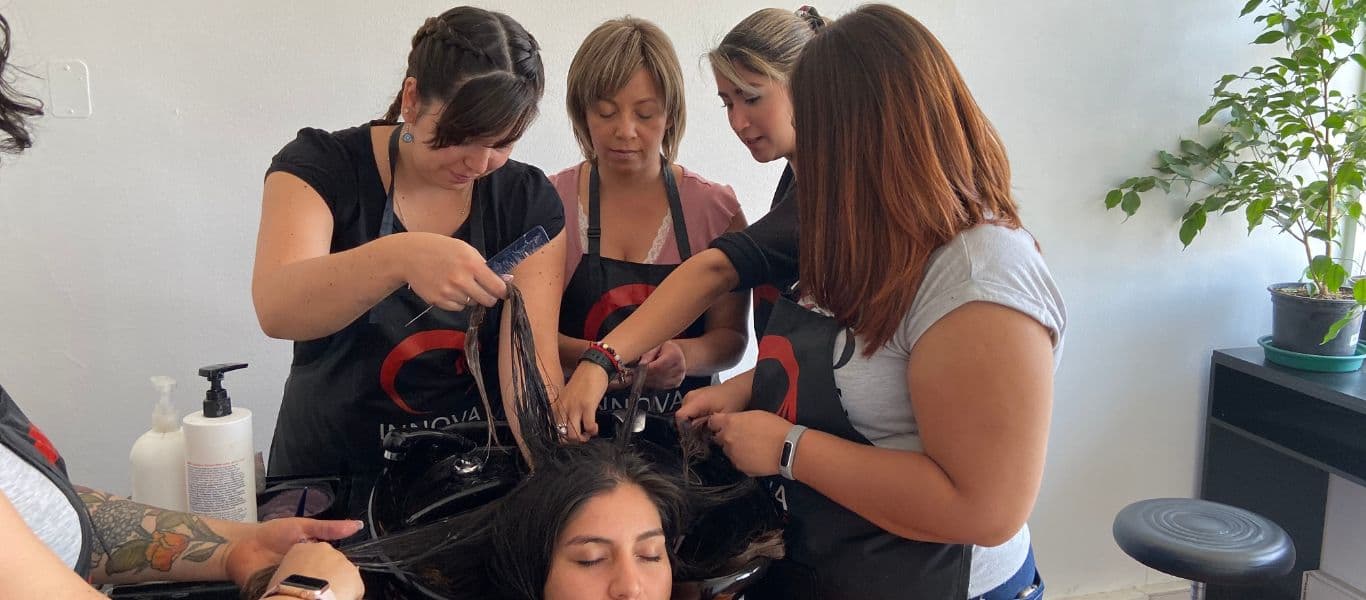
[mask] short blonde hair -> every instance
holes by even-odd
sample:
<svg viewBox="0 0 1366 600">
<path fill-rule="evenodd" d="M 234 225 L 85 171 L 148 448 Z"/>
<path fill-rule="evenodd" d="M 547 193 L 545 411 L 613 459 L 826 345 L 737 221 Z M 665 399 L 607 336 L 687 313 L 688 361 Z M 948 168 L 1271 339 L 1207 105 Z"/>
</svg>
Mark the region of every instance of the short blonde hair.
<svg viewBox="0 0 1366 600">
<path fill-rule="evenodd" d="M 748 94 L 756 94 L 756 90 L 739 75 L 737 67 L 768 77 L 782 84 L 787 84 L 802 49 L 826 23 L 813 7 L 805 6 L 795 12 L 774 8 L 762 9 L 748 16 L 727 33 L 719 45 L 707 54 L 713 70 Z"/>
<path fill-rule="evenodd" d="M 683 75 L 674 47 L 665 33 L 656 25 L 646 20 L 628 16 L 605 22 L 593 30 L 581 44 L 570 65 L 567 80 L 567 107 L 575 137 L 585 158 L 591 160 L 595 158 L 587 122 L 587 111 L 595 102 L 608 99 L 625 86 L 638 69 L 644 68 L 651 76 L 663 96 L 665 114 L 670 125 L 663 136 L 662 151 L 667 162 L 675 161 L 684 130 L 686 117 Z"/>
</svg>

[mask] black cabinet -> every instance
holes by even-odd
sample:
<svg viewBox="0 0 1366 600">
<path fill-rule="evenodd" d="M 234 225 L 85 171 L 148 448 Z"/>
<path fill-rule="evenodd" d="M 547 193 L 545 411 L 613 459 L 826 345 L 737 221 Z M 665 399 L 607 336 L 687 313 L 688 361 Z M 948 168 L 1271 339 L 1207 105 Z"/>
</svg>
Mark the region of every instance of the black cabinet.
<svg viewBox="0 0 1366 600">
<path fill-rule="evenodd" d="M 1285 528 L 1295 542 L 1298 558 L 1293 572 L 1271 584 L 1254 589 L 1213 586 L 1207 587 L 1207 600 L 1299 599 L 1302 572 L 1319 567 L 1329 474 L 1335 474 L 1361 485 L 1366 485 L 1366 374 L 1359 372 L 1335 374 L 1298 371 L 1267 363 L 1259 347 L 1215 351 L 1212 358 L 1208 411 L 1200 478 L 1200 497 L 1244 508 L 1266 516 Z"/>
</svg>

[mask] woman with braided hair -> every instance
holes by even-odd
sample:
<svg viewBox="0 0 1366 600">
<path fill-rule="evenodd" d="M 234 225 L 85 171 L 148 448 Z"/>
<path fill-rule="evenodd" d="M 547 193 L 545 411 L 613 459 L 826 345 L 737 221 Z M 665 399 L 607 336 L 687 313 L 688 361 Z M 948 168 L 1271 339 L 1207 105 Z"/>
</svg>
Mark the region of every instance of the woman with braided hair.
<svg viewBox="0 0 1366 600">
<path fill-rule="evenodd" d="M 463 355 L 468 306 L 492 306 L 506 294 L 506 282 L 485 265 L 485 260 L 539 225 L 552 240 L 511 272 L 520 285 L 537 339 L 545 381 L 561 380 L 554 339 L 564 260 L 562 207 L 556 192 L 540 169 L 508 159 L 512 148 L 536 116 L 545 82 L 537 40 L 509 16 L 472 7 L 456 7 L 427 20 L 413 36 L 406 72 L 391 107 L 381 120 L 335 132 L 305 128 L 273 158 L 266 179 L 253 282 L 253 299 L 261 327 L 268 336 L 297 342 L 271 449 L 269 471 L 272 475 L 349 474 L 362 494 L 381 465 L 380 441 L 388 431 L 400 428 L 436 429 L 458 422 L 491 419 L 479 403 L 475 373 L 497 374 L 498 382 L 487 382 L 498 412 L 509 385 L 507 320 L 495 313 L 481 343 L 498 349 L 480 369 L 472 369 Z"/>
</svg>

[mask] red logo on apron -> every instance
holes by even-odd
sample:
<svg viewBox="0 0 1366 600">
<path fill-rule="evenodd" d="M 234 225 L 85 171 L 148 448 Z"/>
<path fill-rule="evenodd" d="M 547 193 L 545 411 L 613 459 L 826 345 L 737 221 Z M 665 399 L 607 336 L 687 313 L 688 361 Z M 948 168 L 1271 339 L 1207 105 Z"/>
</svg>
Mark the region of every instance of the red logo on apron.
<svg viewBox="0 0 1366 600">
<path fill-rule="evenodd" d="M 600 338 L 601 327 L 608 317 L 618 310 L 626 307 L 637 306 L 643 303 L 656 287 L 650 284 L 636 283 L 619 286 L 608 291 L 593 305 L 585 318 L 584 327 L 584 339 L 591 340 L 596 340 Z"/>
<path fill-rule="evenodd" d="M 758 347 L 758 361 L 775 360 L 780 364 L 788 378 L 787 389 L 782 402 L 776 414 L 795 424 L 797 420 L 797 405 L 798 379 L 800 371 L 791 342 L 788 338 L 774 335 L 766 335 L 760 341 Z"/>
<path fill-rule="evenodd" d="M 769 285 L 762 285 L 754 288 L 753 293 L 756 302 L 761 301 L 767 304 L 771 305 L 776 304 L 781 292 L 775 286 Z"/>
<path fill-rule="evenodd" d="M 30 423 L 27 434 L 32 441 L 35 448 L 49 463 L 55 466 L 60 456 L 51 442 L 36 426 Z"/>
<path fill-rule="evenodd" d="M 416 333 L 406 338 L 394 347 L 392 351 L 387 355 L 380 368 L 380 386 L 399 409 L 414 415 L 428 414 L 432 411 L 419 411 L 412 408 L 402 397 L 397 388 L 396 382 L 399 371 L 409 361 L 431 350 L 464 349 L 466 336 L 464 332 L 453 330 L 429 330 Z M 463 353 L 461 359 L 457 361 L 456 372 L 462 372 L 465 368 Z"/>
</svg>

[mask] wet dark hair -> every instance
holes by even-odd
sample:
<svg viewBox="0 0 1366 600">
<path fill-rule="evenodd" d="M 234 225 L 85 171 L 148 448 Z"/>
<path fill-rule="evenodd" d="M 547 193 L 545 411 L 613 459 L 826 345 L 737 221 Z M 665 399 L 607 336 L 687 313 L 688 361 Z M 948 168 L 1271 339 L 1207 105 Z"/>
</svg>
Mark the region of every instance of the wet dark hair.
<svg viewBox="0 0 1366 600">
<path fill-rule="evenodd" d="M 429 143 L 433 148 L 460 145 L 474 140 L 495 139 L 491 146 L 505 146 L 519 139 L 537 116 L 545 80 L 539 45 L 533 36 L 508 15 L 473 7 L 462 6 L 450 9 L 438 16 L 427 19 L 414 35 L 405 76 L 416 79 L 418 94 L 423 105 L 435 105 L 440 114 L 435 137 Z M 402 86 L 381 122 L 396 125 L 401 113 L 403 93 Z"/>
<path fill-rule="evenodd" d="M 529 600 L 542 598 L 555 546 L 562 531 L 587 502 L 622 485 L 638 485 L 658 510 L 666 540 L 676 540 L 687 513 L 684 493 L 674 478 L 667 477 L 638 453 L 601 439 L 580 445 L 566 446 L 553 457 L 542 457 L 535 471 L 504 497 L 475 510 L 345 549 L 346 556 L 363 570 L 390 574 L 405 585 L 387 590 L 370 590 L 382 597 L 410 597 L 415 591 L 433 598 L 477 598 Z M 672 544 L 667 545 L 671 565 L 677 561 Z"/>
<path fill-rule="evenodd" d="M 8 75 L 11 44 L 9 22 L 0 14 L 0 130 L 4 135 L 0 139 L 0 153 L 9 154 L 17 154 L 32 146 L 32 138 L 27 126 L 28 118 L 43 115 L 41 102 L 14 89 Z"/>
<path fill-rule="evenodd" d="M 424 457 L 415 456 L 420 450 L 404 445 L 408 474 L 390 480 L 383 474 L 371 498 L 369 521 L 377 538 L 342 550 L 361 570 L 382 575 L 375 582 L 385 587 L 366 591 L 375 598 L 473 598 L 530 600 L 542 598 L 556 542 L 567 524 L 589 500 L 624 485 L 638 485 L 658 510 L 676 586 L 733 573 L 760 557 L 779 558 L 782 554 L 780 519 L 765 491 L 697 437 L 702 431 L 674 432 L 660 444 L 628 433 L 579 445 L 561 445 L 536 357 L 531 326 L 519 291 L 510 284 L 506 310 L 511 320 L 513 396 L 521 435 L 534 470 L 528 474 L 515 446 L 504 446 L 491 420 L 488 426 L 489 441 L 482 446 L 466 438 L 478 430 L 409 433 L 413 439 L 444 439 L 450 446 L 433 445 Z M 484 326 L 485 308 L 473 307 L 470 314 L 466 353 L 472 369 L 481 363 L 478 330 Z M 243 590 L 243 599 L 259 598 L 275 569 L 259 571 Z M 474 508 L 438 517 L 418 516 L 472 497 L 483 500 Z M 449 475 L 463 461 L 478 462 L 483 474 L 467 477 Z M 420 510 L 393 515 L 394 501 L 403 504 L 416 497 Z M 517 480 L 504 495 L 492 492 L 510 472 Z M 439 487 L 441 499 L 432 503 L 425 490 L 412 487 Z M 635 402 L 620 422 L 635 423 Z M 408 523 L 391 531 L 386 529 L 397 521 Z M 480 387 L 481 398 L 489 410 L 487 393 Z M 655 426 L 672 420 L 653 416 Z M 457 494 L 446 494 L 454 481 Z"/>
</svg>

